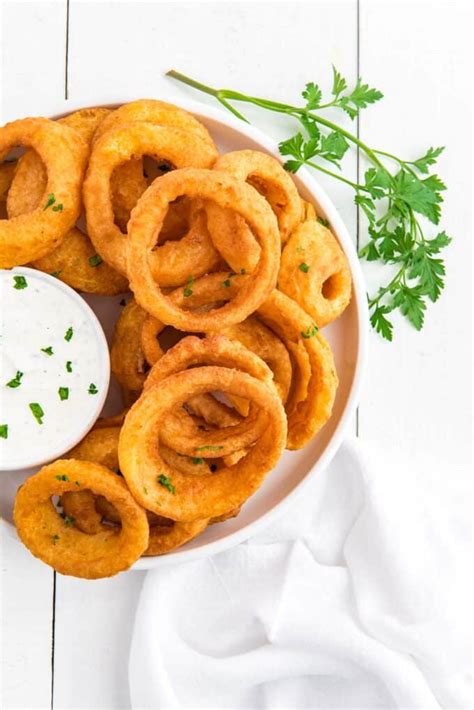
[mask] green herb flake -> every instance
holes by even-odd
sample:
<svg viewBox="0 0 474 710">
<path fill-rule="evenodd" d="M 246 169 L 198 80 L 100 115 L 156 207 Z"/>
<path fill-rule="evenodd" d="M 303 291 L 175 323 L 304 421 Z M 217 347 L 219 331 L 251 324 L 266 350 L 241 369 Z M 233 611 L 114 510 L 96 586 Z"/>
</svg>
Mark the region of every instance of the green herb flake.
<svg viewBox="0 0 474 710">
<path fill-rule="evenodd" d="M 170 478 L 163 474 L 162 475 L 161 473 L 157 479 L 159 484 L 166 488 L 170 493 L 175 494 L 176 490 L 174 486 L 171 482 Z"/>
<path fill-rule="evenodd" d="M 60 276 L 62 270 L 58 270 L 58 271 L 51 272 L 50 276 L 57 278 Z"/>
<path fill-rule="evenodd" d="M 71 527 L 74 526 L 75 522 L 76 522 L 74 517 L 72 516 L 67 515 L 63 512 L 61 512 L 60 515 L 63 519 L 67 527 Z"/>
<path fill-rule="evenodd" d="M 148 495 L 148 488 L 145 486 L 143 486 L 143 491 L 145 495 Z"/>
<path fill-rule="evenodd" d="M 93 256 L 89 257 L 88 262 L 91 267 L 96 267 L 103 263 L 103 261 L 102 257 L 98 254 L 94 254 Z"/>
<path fill-rule="evenodd" d="M 52 542 L 54 546 L 60 539 L 60 536 L 56 534 L 55 533 L 52 537 Z"/>
<path fill-rule="evenodd" d="M 72 363 L 71 361 L 67 361 L 66 364 L 66 371 L 69 373 L 73 372 L 72 371 Z"/>
<path fill-rule="evenodd" d="M 330 222 L 326 219 L 318 215 L 316 219 L 318 223 L 327 228 L 330 228 Z"/>
<path fill-rule="evenodd" d="M 40 404 L 38 403 L 29 403 L 29 407 L 33 415 L 39 424 L 42 425 L 43 423 L 42 419 L 44 416 L 44 412 Z"/>
<path fill-rule="evenodd" d="M 204 450 L 211 451 L 219 451 L 225 448 L 221 445 L 204 445 L 206 446 L 195 447 L 195 451 L 206 451 Z"/>
<path fill-rule="evenodd" d="M 61 481 L 68 482 L 70 481 L 69 477 L 65 474 L 59 474 L 55 476 L 56 480 Z"/>
<path fill-rule="evenodd" d="M 7 439 L 8 437 L 8 424 L 4 424 L 0 425 L 0 438 Z"/>
<path fill-rule="evenodd" d="M 59 212 L 63 211 L 63 204 L 61 203 L 59 203 L 52 208 L 53 212 Z"/>
<path fill-rule="evenodd" d="M 194 465 L 200 465 L 204 463 L 204 459 L 199 457 L 193 457 L 192 456 L 191 461 Z"/>
<path fill-rule="evenodd" d="M 21 379 L 22 379 L 24 373 L 17 371 L 15 377 L 7 383 L 6 382 L 6 386 L 13 389 L 19 387 L 21 383 Z"/>
<path fill-rule="evenodd" d="M 72 338 L 74 333 L 73 328 L 71 325 L 67 330 L 64 336 L 64 339 L 68 342 L 70 342 Z"/>
<path fill-rule="evenodd" d="M 92 382 L 89 386 L 88 391 L 89 394 L 94 395 L 98 393 L 98 390 L 95 384 L 93 383 Z"/>
<path fill-rule="evenodd" d="M 309 339 L 315 336 L 319 330 L 317 325 L 313 323 L 312 325 L 308 327 L 305 331 L 301 331 L 301 336 L 305 339 Z"/>
<path fill-rule="evenodd" d="M 183 293 L 184 297 L 189 297 L 193 294 L 192 287 L 194 283 L 194 280 L 192 276 L 189 276 L 187 280 L 186 285 L 183 290 Z"/>
<path fill-rule="evenodd" d="M 20 275 L 16 275 L 13 277 L 14 283 L 14 288 L 18 290 L 21 290 L 27 287 L 28 285 L 27 281 L 25 277 Z"/>
<path fill-rule="evenodd" d="M 302 272 L 306 273 L 309 271 L 310 267 L 307 263 L 303 262 L 301 263 L 300 263 L 298 267 Z"/>
<path fill-rule="evenodd" d="M 52 346 L 49 346 L 45 348 L 41 348 L 41 352 L 43 352 L 49 356 L 52 356 L 54 353 Z"/>
<path fill-rule="evenodd" d="M 231 282 L 230 279 L 227 279 L 222 282 L 223 286 L 227 288 L 231 286 Z"/>
<path fill-rule="evenodd" d="M 43 206 L 43 211 L 47 210 L 50 207 L 55 204 L 56 200 L 55 196 L 52 193 L 48 195 L 47 201 L 44 207 Z"/>
<path fill-rule="evenodd" d="M 68 400 L 69 396 L 69 388 L 67 387 L 59 387 L 58 391 L 59 397 L 61 401 Z"/>
<path fill-rule="evenodd" d="M 246 273 L 246 269 L 245 268 L 241 268 L 240 270 L 240 274 L 243 275 L 247 274 Z"/>
</svg>

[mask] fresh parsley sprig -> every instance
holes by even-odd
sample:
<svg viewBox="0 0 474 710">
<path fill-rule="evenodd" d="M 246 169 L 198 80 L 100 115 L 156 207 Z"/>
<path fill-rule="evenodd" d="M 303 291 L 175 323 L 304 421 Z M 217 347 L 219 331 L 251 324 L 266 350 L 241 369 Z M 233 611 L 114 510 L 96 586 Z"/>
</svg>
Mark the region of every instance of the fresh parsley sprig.
<svg viewBox="0 0 474 710">
<path fill-rule="evenodd" d="M 433 302 L 437 301 L 444 286 L 445 266 L 439 254 L 452 241 L 443 230 L 431 237 L 425 233 L 425 221 L 438 226 L 441 214 L 442 193 L 447 189 L 441 179 L 429 171 L 443 151 L 442 147 L 428 149 L 424 155 L 414 160 L 405 160 L 385 151 L 374 149 L 341 126 L 327 119 L 323 114 L 326 109 L 339 109 L 354 120 L 363 109 L 383 98 L 383 94 L 359 79 L 350 91 L 346 79 L 333 67 L 331 96 L 324 100 L 321 88 L 314 82 L 308 83 L 302 93 L 304 104 L 297 106 L 247 95 L 228 89 L 214 89 L 173 70 L 166 75 L 214 97 L 227 109 L 240 119 L 249 122 L 230 102 L 243 102 L 292 117 L 299 123 L 300 130 L 279 145 L 281 154 L 288 157 L 284 167 L 295 174 L 302 166 L 307 166 L 343 182 L 355 191 L 355 203 L 367 218 L 369 240 L 359 252 L 359 256 L 369 261 L 378 261 L 390 266 L 391 276 L 368 300 L 372 327 L 386 339 L 392 341 L 393 327 L 389 314 L 398 309 L 418 331 L 422 328 L 428 299 Z M 361 182 L 354 182 L 328 166 L 341 170 L 341 162 L 351 146 L 357 148 L 370 165 L 367 169 Z"/>
</svg>

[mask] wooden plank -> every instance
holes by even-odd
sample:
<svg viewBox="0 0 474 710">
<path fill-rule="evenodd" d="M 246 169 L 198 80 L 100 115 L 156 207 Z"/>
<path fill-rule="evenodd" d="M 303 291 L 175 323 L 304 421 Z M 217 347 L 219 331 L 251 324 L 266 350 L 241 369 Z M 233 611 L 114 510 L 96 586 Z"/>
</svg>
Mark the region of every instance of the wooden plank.
<svg viewBox="0 0 474 710">
<path fill-rule="evenodd" d="M 470 160 L 471 113 L 469 93 L 465 88 L 470 85 L 470 11 L 466 2 L 437 2 L 430 5 L 429 14 L 425 2 L 361 0 L 361 73 L 365 80 L 385 93 L 383 101 L 363 112 L 361 120 L 361 138 L 372 145 L 409 159 L 419 157 L 428 146 L 448 145 L 439 162 L 439 173 L 448 186 L 443 209 L 442 226 L 455 239 L 446 253 L 447 287 L 439 302 L 428 308 L 424 330 L 419 333 L 403 322 L 397 320 L 394 344 L 388 344 L 373 334 L 370 345 L 370 360 L 360 412 L 361 435 L 372 439 L 387 450 L 402 449 L 415 468 L 425 469 L 428 481 L 440 467 L 440 461 L 449 461 L 452 472 L 469 460 L 469 391 L 471 351 L 469 340 L 471 267 L 469 256 L 471 246 L 471 202 L 467 197 L 471 183 Z M 380 276 L 377 269 L 367 267 L 366 272 L 373 288 Z"/>
<path fill-rule="evenodd" d="M 2 522 L 0 547 L 2 564 L 1 581 L 1 613 L 2 623 L 0 705 L 4 708 L 44 708 L 50 706 L 52 678 L 51 668 L 53 600 L 53 571 L 36 560 L 17 541 L 13 540 Z M 50 104 L 58 101 L 63 95 L 65 41 L 65 2 L 2 2 L 1 31 L 2 58 L 1 71 L 1 122 L 27 115 L 40 115 L 47 112 Z"/>
<path fill-rule="evenodd" d="M 218 3 L 148 2 L 112 3 L 91 3 L 70 1 L 70 21 L 68 83 L 70 99 L 88 104 L 118 100 L 123 96 L 166 98 L 178 102 L 183 97 L 206 101 L 204 97 L 164 79 L 165 71 L 173 67 L 213 83 L 224 84 L 250 92 L 295 101 L 307 81 L 322 79 L 329 89 L 332 61 L 353 81 L 356 76 L 356 1 L 304 3 Z M 142 576 L 138 573 L 129 573 L 110 580 L 89 583 L 57 576 L 55 664 L 55 707 L 96 708 L 128 707 L 127 668 L 130 634 Z M 355 239 L 356 217 L 351 198 L 332 181 L 327 186 Z M 281 124 L 276 116 L 249 112 L 256 124 L 277 140 L 288 137 L 296 127 Z M 356 177 L 356 161 L 354 156 L 346 165 L 350 175 Z M 308 27 L 314 28 L 319 41 L 302 41 L 308 34 Z"/>
</svg>

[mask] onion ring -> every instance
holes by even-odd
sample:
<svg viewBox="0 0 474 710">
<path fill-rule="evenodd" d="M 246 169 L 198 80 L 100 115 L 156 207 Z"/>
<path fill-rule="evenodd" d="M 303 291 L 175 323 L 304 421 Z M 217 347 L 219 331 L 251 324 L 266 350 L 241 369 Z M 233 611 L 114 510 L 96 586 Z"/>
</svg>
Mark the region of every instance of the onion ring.
<svg viewBox="0 0 474 710">
<path fill-rule="evenodd" d="M 32 262 L 33 267 L 47 273 L 54 274 L 64 282 L 76 289 L 88 293 L 96 293 L 102 295 L 112 295 L 124 292 L 128 287 L 127 280 L 105 263 L 97 263 L 96 251 L 89 238 L 75 226 L 67 234 L 59 246 L 47 255 Z M 38 154 L 30 150 L 20 159 L 7 203 L 8 213 L 11 218 L 33 210 L 40 204 L 47 182 L 47 175 L 45 167 Z M 90 147 L 94 131 L 110 110 L 101 108 L 79 110 L 57 121 L 76 130 Z"/>
<path fill-rule="evenodd" d="M 282 243 L 286 242 L 290 234 L 300 221 L 302 213 L 301 200 L 293 180 L 276 159 L 269 155 L 258 151 L 242 150 L 227 153 L 219 158 L 213 168 L 227 172 L 240 180 L 248 182 L 263 195 L 270 205 L 277 218 Z M 243 219 L 229 211 L 220 210 L 217 206 L 210 203 L 207 208 L 209 229 L 215 245 L 228 264 L 239 274 L 243 268 L 248 274 L 252 272 L 258 261 L 260 249 L 250 229 Z"/>
<path fill-rule="evenodd" d="M 129 223 L 128 260 L 128 269 L 131 287 L 139 304 L 154 317 L 181 330 L 196 332 L 211 331 L 232 325 L 243 320 L 262 304 L 276 283 L 279 265 L 279 234 L 275 216 L 264 199 L 251 187 L 222 172 L 188 168 L 171 172 L 157 179 L 144 194 L 135 208 Z M 150 263 L 150 253 L 154 246 L 157 232 L 159 232 L 169 203 L 183 195 L 213 200 L 222 208 L 231 208 L 244 217 L 252 228 L 261 246 L 260 260 L 251 278 L 239 291 L 233 300 L 222 307 L 203 313 L 191 313 L 183 310 L 162 293 L 159 284 L 154 281 Z M 192 294 L 191 282 L 183 291 L 184 298 Z"/>
<path fill-rule="evenodd" d="M 281 402 L 273 389 L 246 373 L 222 367 L 197 367 L 166 378 L 145 392 L 127 414 L 119 439 L 119 454 L 120 468 L 136 500 L 143 501 L 147 508 L 158 514 L 178 521 L 191 521 L 200 518 L 212 518 L 229 512 L 238 507 L 260 486 L 269 470 L 275 465 L 284 447 L 286 439 L 286 419 Z M 243 396 L 249 399 L 267 415 L 268 423 L 257 445 L 252 447 L 243 459 L 231 467 L 225 467 L 213 474 L 198 476 L 186 475 L 168 465 L 153 442 L 169 412 L 184 402 L 191 396 L 214 390 L 216 386 L 221 391 Z"/>
<path fill-rule="evenodd" d="M 328 343 L 315 326 L 309 315 L 294 301 L 278 290 L 273 290 L 265 302 L 257 309 L 255 316 L 274 332 L 285 345 L 290 353 L 293 366 L 292 384 L 285 407 L 288 418 L 288 438 L 287 449 L 301 449 L 324 425 L 331 415 L 338 383 L 332 352 Z M 182 289 L 177 289 L 169 295 L 170 300 L 178 304 L 186 303 L 188 309 L 200 309 L 214 303 L 221 303 L 235 297 L 249 276 L 236 275 L 229 280 L 224 273 L 215 273 L 203 277 L 194 283 L 192 296 L 183 298 Z"/>
<path fill-rule="evenodd" d="M 207 365 L 215 365 L 228 368 L 234 368 L 246 373 L 273 387 L 272 373 L 265 363 L 237 341 L 233 342 L 222 336 L 212 336 L 201 339 L 191 336 L 185 338 L 168 351 L 153 367 L 145 382 L 144 391 L 148 390 L 171 375 L 184 371 L 190 366 Z M 164 444 L 180 454 L 192 457 L 196 457 L 196 451 L 205 450 L 207 458 L 219 458 L 233 453 L 238 450 L 245 449 L 256 441 L 267 424 L 267 418 L 264 413 L 251 408 L 249 416 L 229 427 L 200 431 L 182 408 L 173 412 L 163 421 L 160 432 L 160 438 Z"/>
<path fill-rule="evenodd" d="M 73 520 L 76 527 L 87 534 L 95 534 L 110 529 L 108 523 L 121 524 L 120 516 L 116 508 L 103 496 L 97 496 L 91 490 L 68 491 L 61 496 L 61 505 L 67 521 Z M 147 516 L 150 527 L 149 544 L 143 555 L 148 556 L 163 554 L 184 544 L 201 532 L 207 527 L 208 520 L 200 520 L 184 523 L 178 523 L 147 512 Z M 94 429 L 68 454 L 73 458 L 91 461 L 118 470 L 118 447 L 119 427 Z"/>
<path fill-rule="evenodd" d="M 351 274 L 346 257 L 332 233 L 315 219 L 309 219 L 297 227 L 283 249 L 278 284 L 279 289 L 293 299 L 311 316 L 319 327 L 325 326 L 340 316 L 350 302 L 351 296 Z"/>
<path fill-rule="evenodd" d="M 211 166 L 215 159 L 215 152 L 200 138 L 196 134 L 169 127 L 158 126 L 143 122 L 137 122 L 119 126 L 103 134 L 101 138 L 94 143 L 83 188 L 83 194 L 89 235 L 97 250 L 104 260 L 123 274 L 127 275 L 127 239 L 115 223 L 112 204 L 110 198 L 110 180 L 114 169 L 125 163 L 133 157 L 147 155 L 166 160 L 178 168 L 189 166 L 206 168 Z M 156 243 L 157 230 L 154 234 L 153 247 Z"/>
<path fill-rule="evenodd" d="M 14 520 L 20 538 L 32 554 L 48 564 L 62 574 L 92 579 L 111 576 L 130 567 L 148 546 L 149 528 L 145 512 L 134 500 L 123 480 L 104 466 L 90 462 L 71 459 L 57 461 L 44 467 L 37 473 L 26 480 L 17 493 L 14 508 Z M 105 496 L 119 512 L 122 523 L 121 529 L 110 529 L 94 535 L 84 534 L 59 516 L 51 500 L 53 495 L 61 495 L 69 491 L 77 491 L 78 487 L 90 489 Z"/>
<path fill-rule="evenodd" d="M 74 224 L 79 215 L 81 202 L 80 195 L 81 184 L 87 156 L 86 146 L 78 133 L 68 127 L 47 119 L 31 118 L 11 122 L 0 128 L 0 160 L 7 155 L 10 149 L 19 145 L 33 148 L 37 152 L 47 169 L 47 181 L 42 201 L 32 212 L 14 217 L 0 222 L 0 268 L 8 268 L 33 261 L 46 255 L 59 245 Z"/>
<path fill-rule="evenodd" d="M 123 309 L 117 322 L 114 331 L 110 353 L 111 367 L 112 372 L 122 387 L 126 390 L 139 394 L 143 387 L 147 374 L 147 362 L 142 350 L 141 339 L 141 327 L 148 315 L 132 298 Z"/>
</svg>

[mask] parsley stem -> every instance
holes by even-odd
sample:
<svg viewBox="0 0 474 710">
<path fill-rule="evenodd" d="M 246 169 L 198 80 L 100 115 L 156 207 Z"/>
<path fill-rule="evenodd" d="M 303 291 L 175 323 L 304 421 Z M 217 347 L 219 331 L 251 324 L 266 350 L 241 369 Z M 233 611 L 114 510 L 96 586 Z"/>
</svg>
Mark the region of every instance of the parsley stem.
<svg viewBox="0 0 474 710">
<path fill-rule="evenodd" d="M 361 190 L 368 191 L 366 187 L 353 182 L 336 173 L 333 172 L 311 161 L 307 160 L 308 161 L 304 161 L 304 164 L 309 166 L 322 172 L 338 180 L 347 184 L 356 190 Z"/>
<path fill-rule="evenodd" d="M 229 109 L 228 100 L 240 101 L 253 104 L 273 111 L 293 115 L 296 119 L 299 116 L 305 116 L 310 118 L 332 130 L 339 132 L 346 138 L 363 150 L 366 155 L 374 164 L 385 172 L 389 174 L 383 163 L 378 159 L 375 151 L 357 137 L 344 129 L 340 126 L 304 108 L 251 96 L 250 96 L 226 89 L 216 89 L 195 80 L 175 70 L 169 70 L 166 75 L 214 97 Z M 242 119 L 248 122 L 244 117 L 235 112 L 234 109 L 233 113 Z"/>
</svg>

